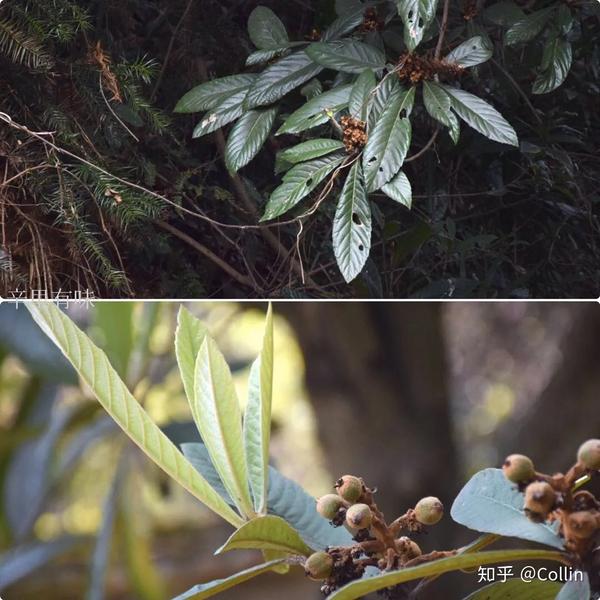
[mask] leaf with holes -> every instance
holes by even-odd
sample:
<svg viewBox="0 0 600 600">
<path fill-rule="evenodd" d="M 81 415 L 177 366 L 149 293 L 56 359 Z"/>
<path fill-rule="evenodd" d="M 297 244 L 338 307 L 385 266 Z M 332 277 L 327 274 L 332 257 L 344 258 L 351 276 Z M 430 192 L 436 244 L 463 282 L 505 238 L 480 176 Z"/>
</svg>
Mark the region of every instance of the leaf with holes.
<svg viewBox="0 0 600 600">
<path fill-rule="evenodd" d="M 542 62 L 541 67 L 541 71 L 534 82 L 532 90 L 534 94 L 544 94 L 552 91 L 559 87 L 565 80 L 571 67 L 572 59 L 572 48 L 570 42 L 558 37 L 553 37 L 547 41 L 544 47 Z"/>
<path fill-rule="evenodd" d="M 289 210 L 316 188 L 326 177 L 346 159 L 346 153 L 335 153 L 333 154 L 296 165 L 284 176 L 283 183 L 272 192 L 261 221 L 273 219 L 283 214 Z"/>
<path fill-rule="evenodd" d="M 82 379 L 95 395 L 101 404 L 123 430 L 152 460 L 170 476 L 209 508 L 236 527 L 240 526 L 243 521 L 185 458 L 153 421 L 129 391 L 109 362 L 104 352 L 94 345 L 88 337 L 64 314 L 53 303 L 29 303 L 27 307 L 36 322 L 72 364 Z"/>
<path fill-rule="evenodd" d="M 285 520 L 278 516 L 268 515 L 253 519 L 234 532 L 223 546 L 214 553 L 218 554 L 237 549 L 253 549 L 282 551 L 294 555 L 309 556 L 313 551 L 302 539 L 296 530 L 288 524 Z"/>
<path fill-rule="evenodd" d="M 397 176 L 393 178 L 390 182 L 382 186 L 382 190 L 387 196 L 410 209 L 412 205 L 412 190 L 410 182 L 404 172 L 400 171 Z"/>
<path fill-rule="evenodd" d="M 344 144 L 339 140 L 324 138 L 315 138 L 317 139 L 308 140 L 278 153 L 276 160 L 276 174 L 284 171 L 296 164 L 323 156 L 344 148 Z"/>
<path fill-rule="evenodd" d="M 432 81 L 423 81 L 423 98 L 425 107 L 430 116 L 448 128 L 451 137 L 455 145 L 458 141 L 460 130 L 458 120 L 456 116 L 451 110 L 451 99 L 443 88 L 438 84 Z"/>
<path fill-rule="evenodd" d="M 349 102 L 349 112 L 352 117 L 365 121 L 367 120 L 368 108 L 369 102 L 377 83 L 374 72 L 370 69 L 365 69 L 357 79 L 352 87 Z"/>
<path fill-rule="evenodd" d="M 474 36 L 458 46 L 447 55 L 444 60 L 448 62 L 457 64 L 463 67 L 471 67 L 485 62 L 490 59 L 493 53 L 493 48 L 488 40 L 482 36 Z"/>
<path fill-rule="evenodd" d="M 306 53 L 319 65 L 340 71 L 350 73 L 360 73 L 365 69 L 369 68 L 377 71 L 382 70 L 385 66 L 386 61 L 385 56 L 379 49 L 364 43 L 349 39 L 339 41 L 313 43 L 306 49 Z"/>
<path fill-rule="evenodd" d="M 389 99 L 389 103 L 380 116 L 374 128 L 369 134 L 368 140 L 363 153 L 363 165 L 367 190 L 371 192 L 376 190 L 389 181 L 397 174 L 402 165 L 410 144 L 411 136 L 411 124 L 408 118 L 411 112 L 414 101 L 415 91 L 414 87 L 405 92 L 398 92 Z"/>
<path fill-rule="evenodd" d="M 422 40 L 427 27 L 434 19 L 437 7 L 437 0 L 397 0 L 396 3 L 399 14 L 404 24 L 404 42 L 411 53 L 419 44 Z"/>
<path fill-rule="evenodd" d="M 249 383 L 248 400 L 245 411 L 243 429 L 245 450 L 248 469 L 248 477 L 253 496 L 255 511 L 259 514 L 266 514 L 267 508 L 268 472 L 273 380 L 273 331 L 272 308 L 270 304 L 267 313 L 262 349 L 260 354 L 251 367 Z"/>
<path fill-rule="evenodd" d="M 225 151 L 225 160 L 228 170 L 233 173 L 248 164 L 258 153 L 268 138 L 272 128 L 278 111 L 276 107 L 262 110 L 253 110 L 246 113 L 239 119 L 231 131 L 227 143 Z"/>
<path fill-rule="evenodd" d="M 550 18 L 556 7 L 552 6 L 551 7 L 540 10 L 530 14 L 518 21 L 505 33 L 505 45 L 513 45 L 530 41 L 536 37 L 541 31 Z"/>
<path fill-rule="evenodd" d="M 360 161 L 356 161 L 348 175 L 337 206 L 333 224 L 333 248 L 338 266 L 346 282 L 352 281 L 363 269 L 370 252 L 372 223 L 371 222 L 371 213 L 362 168 Z"/>
<path fill-rule="evenodd" d="M 212 80 L 195 87 L 184 95 L 179 101 L 175 107 L 174 112 L 179 113 L 194 113 L 213 109 L 219 107 L 225 101 L 232 96 L 243 91 L 247 91 L 256 78 L 256 74 L 240 74 Z"/>
<path fill-rule="evenodd" d="M 518 147 L 518 140 L 517 135 L 513 128 L 496 109 L 478 97 L 463 90 L 451 87 L 447 85 L 442 85 L 443 89 L 447 92 L 451 99 L 452 108 L 458 115 L 464 121 L 478 132 L 492 140 Z"/>
<path fill-rule="evenodd" d="M 210 336 L 206 335 L 202 343 L 195 363 L 194 396 L 190 405 L 192 414 L 201 436 L 209 452 L 212 461 L 226 489 L 240 511 L 244 515 L 251 517 L 254 513 L 249 491 L 246 460 L 243 443 L 241 411 L 230 370 L 216 343 Z"/>
<path fill-rule="evenodd" d="M 283 23 L 272 10 L 264 6 L 258 6 L 252 12 L 248 20 L 248 30 L 249 36 L 256 47 L 262 50 L 270 50 L 286 46 L 289 42 L 289 38 L 287 32 Z"/>
<path fill-rule="evenodd" d="M 217 110 L 205 114 L 203 118 L 198 124 L 193 132 L 193 138 L 198 138 L 213 132 L 241 117 L 244 112 L 243 103 L 248 92 L 247 88 L 235 93 L 222 102 Z"/>
<path fill-rule="evenodd" d="M 243 106 L 248 109 L 273 103 L 280 99 L 288 93 L 314 77 L 322 71 L 322 67 L 315 64 L 303 50 L 292 54 L 281 59 L 266 68 L 255 80 L 249 90 Z"/>
</svg>

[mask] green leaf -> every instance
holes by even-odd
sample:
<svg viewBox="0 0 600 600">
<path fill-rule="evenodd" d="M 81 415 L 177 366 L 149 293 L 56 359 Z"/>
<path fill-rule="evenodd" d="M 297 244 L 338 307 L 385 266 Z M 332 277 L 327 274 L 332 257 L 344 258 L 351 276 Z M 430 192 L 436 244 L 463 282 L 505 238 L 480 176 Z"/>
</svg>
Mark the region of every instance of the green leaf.
<svg viewBox="0 0 600 600">
<path fill-rule="evenodd" d="M 385 66 L 385 56 L 381 51 L 374 47 L 364 43 L 349 39 L 330 42 L 319 42 L 311 44 L 306 50 L 306 54 L 312 58 L 317 64 L 333 69 L 344 72 L 353 73 L 360 73 L 365 69 L 382 70 Z"/>
<path fill-rule="evenodd" d="M 437 5 L 437 0 L 396 0 L 398 12 L 404 24 L 404 40 L 407 47 L 411 52 L 417 47 L 422 40 L 426 29 L 435 17 Z"/>
<path fill-rule="evenodd" d="M 290 115 L 279 129 L 275 135 L 299 133 L 328 121 L 331 116 L 348 106 L 352 85 L 345 85 L 320 94 L 310 100 L 297 110 Z"/>
<path fill-rule="evenodd" d="M 180 113 L 194 113 L 212 109 L 218 107 L 227 99 L 241 91 L 248 90 L 250 86 L 256 78 L 256 74 L 240 74 L 216 79 L 202 84 L 193 88 L 180 99 L 173 112 Z"/>
<path fill-rule="evenodd" d="M 371 96 L 371 100 L 368 109 L 368 130 L 370 131 L 374 128 L 382 113 L 389 104 L 390 100 L 404 90 L 400 85 L 397 78 L 390 73 L 377 85 L 375 94 Z"/>
<path fill-rule="evenodd" d="M 499 112 L 480 98 L 463 90 L 451 87 L 447 85 L 442 85 L 443 89 L 450 95 L 452 108 L 464 121 L 478 132 L 492 140 L 518 147 L 518 139 L 516 133 L 513 128 L 504 118 Z"/>
<path fill-rule="evenodd" d="M 181 449 L 185 457 L 192 465 L 207 481 L 214 488 L 229 506 L 235 507 L 235 504 L 231 498 L 214 466 L 207 448 L 203 443 L 191 442 L 180 443 Z"/>
<path fill-rule="evenodd" d="M 412 205 L 412 190 L 410 182 L 404 172 L 400 171 L 397 176 L 388 183 L 382 186 L 382 191 L 389 197 L 397 202 L 398 202 L 410 209 Z"/>
<path fill-rule="evenodd" d="M 190 405 L 193 402 L 195 393 L 194 387 L 195 371 L 195 365 L 197 357 L 203 342 L 208 332 L 207 328 L 199 319 L 194 316 L 181 304 L 178 312 L 177 323 L 177 327 L 175 333 L 175 351 L 180 373 L 186 396 Z"/>
<path fill-rule="evenodd" d="M 460 132 L 458 120 L 451 110 L 451 99 L 443 88 L 438 84 L 432 81 L 423 81 L 423 96 L 425 108 L 432 118 L 449 128 L 449 132 L 452 139 L 456 145 Z"/>
<path fill-rule="evenodd" d="M 504 600 L 508 598 L 511 600 L 529 600 L 534 597 L 537 600 L 555 600 L 557 594 L 561 588 L 561 584 L 547 581 L 525 581 L 515 578 L 504 581 L 499 581 L 483 587 L 469 595 L 463 600 Z"/>
<path fill-rule="evenodd" d="M 237 549 L 256 549 L 281 551 L 296 555 L 309 556 L 314 551 L 306 545 L 298 533 L 283 519 L 277 516 L 268 515 L 255 518 L 244 525 L 231 535 L 227 542 L 214 553 L 218 554 Z"/>
<path fill-rule="evenodd" d="M 185 592 L 172 600 L 201 600 L 209 598 L 262 574 L 272 570 L 276 567 L 285 563 L 284 559 L 280 559 L 261 564 L 239 572 L 227 578 L 213 581 L 208 583 L 197 585 Z"/>
<path fill-rule="evenodd" d="M 440 575 L 452 571 L 470 569 L 483 565 L 521 561 L 541 560 L 564 561 L 564 554 L 555 551 L 533 550 L 497 550 L 459 555 L 434 561 L 417 566 L 395 571 L 388 572 L 359 580 L 346 585 L 329 596 L 326 600 L 355 600 L 367 594 L 384 588 L 427 577 Z"/>
<path fill-rule="evenodd" d="M 371 213 L 361 165 L 358 159 L 349 172 L 338 203 L 333 224 L 333 249 L 339 269 L 347 283 L 351 281 L 362 271 L 369 255 L 371 243 Z"/>
<path fill-rule="evenodd" d="M 233 173 L 245 166 L 256 156 L 268 138 L 274 123 L 278 111 L 277 107 L 266 109 L 249 111 L 242 116 L 230 132 L 225 151 L 225 160 L 228 170 Z"/>
<path fill-rule="evenodd" d="M 247 88 L 235 93 L 229 97 L 220 104 L 219 109 L 205 114 L 200 122 L 198 123 L 193 132 L 193 138 L 198 138 L 213 132 L 241 117 L 244 112 L 243 103 L 248 92 Z"/>
<path fill-rule="evenodd" d="M 250 88 L 244 103 L 246 109 L 273 103 L 280 99 L 289 92 L 311 79 L 321 72 L 322 67 L 314 63 L 303 50 L 289 55 L 269 66 L 259 75 Z"/>
<path fill-rule="evenodd" d="M 564 584 L 556 597 L 556 600 L 588 600 L 591 596 L 590 582 L 587 573 L 583 573 L 583 577 L 582 581 L 572 580 Z"/>
<path fill-rule="evenodd" d="M 342 16 L 348 13 L 355 12 L 363 8 L 362 0 L 335 0 L 335 8 L 337 16 Z"/>
<path fill-rule="evenodd" d="M 248 24 L 248 31 L 250 38 L 256 47 L 263 50 L 269 50 L 285 46 L 290 41 L 287 32 L 283 23 L 272 10 L 264 6 L 258 6 L 252 12 L 249 17 Z"/>
<path fill-rule="evenodd" d="M 363 121 L 367 120 L 369 102 L 372 96 L 373 91 L 377 83 L 374 72 L 370 69 L 365 69 L 357 79 L 352 88 L 349 100 L 349 109 L 350 115 Z"/>
<path fill-rule="evenodd" d="M 484 17 L 494 24 L 499 26 L 510 27 L 516 22 L 524 18 L 523 10 L 516 3 L 509 0 L 502 0 L 490 6 L 484 10 Z"/>
<path fill-rule="evenodd" d="M 250 486 L 253 494 L 255 512 L 261 514 L 267 514 L 268 473 L 272 394 L 273 386 L 273 330 L 272 307 L 269 303 L 261 352 L 251 368 L 249 386 L 249 395 L 244 418 L 244 441 Z"/>
<path fill-rule="evenodd" d="M 562 549 L 565 542 L 550 525 L 531 522 L 523 512 L 524 495 L 512 484 L 506 479 L 500 469 L 486 469 L 475 474 L 463 488 L 456 498 L 451 509 L 451 516 L 458 523 L 477 531 L 524 539 Z"/>
<path fill-rule="evenodd" d="M 97 305 L 94 312 L 94 323 L 98 328 L 102 338 L 101 343 L 111 363 L 122 378 L 126 378 L 133 345 L 133 316 L 134 302 L 104 302 Z"/>
<path fill-rule="evenodd" d="M 458 46 L 447 55 L 444 60 L 451 63 L 455 63 L 463 67 L 471 67 L 483 63 L 490 59 L 493 53 L 493 47 L 491 47 L 488 40 L 482 36 L 474 36 Z"/>
<path fill-rule="evenodd" d="M 278 153 L 276 161 L 276 172 L 280 172 L 288 169 L 293 165 L 329 154 L 335 151 L 344 148 L 344 144 L 339 140 L 323 138 L 315 138 L 317 139 L 308 140 Z"/>
<path fill-rule="evenodd" d="M 530 14 L 518 21 L 505 33 L 505 45 L 513 45 L 527 42 L 533 39 L 540 33 L 544 26 L 550 18 L 555 8 L 553 5 L 551 7 L 540 10 Z"/>
<path fill-rule="evenodd" d="M 369 192 L 376 190 L 389 181 L 397 174 L 402 165 L 411 142 L 411 124 L 408 118 L 411 112 L 414 101 L 415 90 L 413 86 L 406 92 L 394 94 L 388 101 L 388 105 L 381 114 L 374 128 L 369 134 L 368 140 L 363 153 L 363 166 L 367 188 Z"/>
<path fill-rule="evenodd" d="M 358 27 L 363 21 L 366 8 L 375 4 L 373 3 L 363 4 L 358 2 L 354 7 L 354 9 L 339 15 L 324 32 L 321 39 L 326 42 L 336 40 L 346 35 Z"/>
<path fill-rule="evenodd" d="M 105 354 L 65 315 L 53 303 L 30 303 L 26 306 L 37 323 L 48 336 L 61 350 L 96 396 L 102 405 L 124 431 L 156 464 L 209 508 L 236 527 L 240 526 L 243 521 L 181 454 L 174 445 L 157 426 L 131 394 L 109 362 Z"/>
<path fill-rule="evenodd" d="M 296 165 L 284 176 L 282 184 L 274 190 L 270 197 L 261 221 L 273 219 L 283 214 L 289 210 L 316 188 L 326 177 L 346 159 L 346 153 L 335 153 Z"/>
<path fill-rule="evenodd" d="M 247 57 L 245 65 L 248 66 L 252 66 L 265 63 L 277 58 L 281 57 L 289 53 L 289 46 L 277 48 L 266 50 L 258 50 L 253 52 Z"/>
<path fill-rule="evenodd" d="M 558 37 L 554 37 L 546 41 L 544 48 L 541 69 L 541 71 L 534 82 L 532 90 L 534 94 L 544 94 L 552 91 L 559 87 L 565 80 L 571 67 L 572 59 L 572 48 L 570 42 Z"/>
<path fill-rule="evenodd" d="M 209 452 L 212 461 L 225 487 L 241 513 L 251 517 L 254 513 L 248 486 L 247 467 L 243 444 L 241 412 L 230 369 L 213 339 L 207 335 L 203 341 L 195 363 L 194 400 L 191 404 L 192 415 L 202 438 Z"/>
</svg>

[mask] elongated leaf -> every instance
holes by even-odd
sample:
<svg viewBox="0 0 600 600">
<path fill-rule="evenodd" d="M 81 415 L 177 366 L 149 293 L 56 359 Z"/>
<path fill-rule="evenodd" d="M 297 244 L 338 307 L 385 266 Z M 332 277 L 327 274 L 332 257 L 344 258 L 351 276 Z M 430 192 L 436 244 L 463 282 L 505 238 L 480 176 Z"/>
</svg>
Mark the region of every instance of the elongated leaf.
<svg viewBox="0 0 600 600">
<path fill-rule="evenodd" d="M 175 107 L 174 112 L 179 113 L 194 113 L 213 109 L 219 107 L 227 99 L 243 90 L 247 90 L 256 78 L 256 74 L 241 74 L 215 79 L 195 87 L 184 95 L 179 101 Z"/>
<path fill-rule="evenodd" d="M 203 341 L 195 363 L 194 400 L 191 404 L 192 415 L 217 471 L 226 489 L 240 511 L 247 516 L 253 516 L 253 508 L 249 493 L 246 461 L 243 444 L 241 411 L 230 370 L 215 341 L 207 335 Z"/>
<path fill-rule="evenodd" d="M 404 41 L 409 51 L 414 50 L 422 40 L 426 29 L 435 16 L 437 5 L 437 0 L 396 0 L 398 12 L 404 24 Z"/>
<path fill-rule="evenodd" d="M 363 22 L 365 10 L 370 6 L 376 4 L 372 2 L 367 4 L 357 3 L 353 9 L 339 15 L 324 32 L 321 39 L 325 42 L 336 40 L 346 35 L 358 27 Z"/>
<path fill-rule="evenodd" d="M 484 17 L 489 21 L 498 26 L 509 27 L 524 17 L 523 9 L 511 0 L 501 0 L 501 1 L 491 5 L 484 10 Z"/>
<path fill-rule="evenodd" d="M 554 6 L 534 12 L 517 21 L 505 34 L 505 45 L 513 45 L 527 42 L 533 39 L 540 33 L 544 26 L 550 18 L 554 10 Z"/>
<path fill-rule="evenodd" d="M 208 507 L 234 526 L 240 526 L 243 521 L 181 454 L 173 444 L 151 419 L 125 386 L 103 352 L 93 344 L 85 334 L 65 315 L 53 303 L 30 303 L 26 306 L 38 324 L 69 360 L 106 410 L 135 443 L 168 474 Z"/>
<path fill-rule="evenodd" d="M 477 131 L 492 140 L 514 146 L 518 146 L 518 139 L 516 133 L 513 128 L 498 111 L 480 98 L 462 90 L 445 85 L 442 85 L 443 89 L 450 95 L 453 110 L 469 125 Z"/>
<path fill-rule="evenodd" d="M 261 221 L 269 220 L 281 215 L 288 211 L 311 192 L 335 169 L 345 160 L 346 155 L 341 153 L 335 153 L 330 155 L 299 164 L 293 167 L 284 177 L 283 183 L 271 194 Z"/>
<path fill-rule="evenodd" d="M 404 172 L 400 171 L 397 176 L 393 178 L 390 182 L 382 186 L 382 191 L 389 197 L 410 209 L 412 205 L 412 190 L 410 182 Z"/>
<path fill-rule="evenodd" d="M 470 569 L 476 566 L 503 563 L 511 563 L 517 561 L 545 560 L 560 561 L 564 560 L 564 554 L 555 551 L 533 550 L 500 550 L 475 553 L 463 554 L 400 570 L 377 575 L 350 583 L 328 596 L 328 600 L 355 600 L 369 593 L 388 587 L 426 577 L 438 575 L 452 571 Z"/>
<path fill-rule="evenodd" d="M 532 90 L 534 94 L 544 94 L 552 91 L 559 87 L 565 80 L 571 67 L 572 59 L 572 48 L 570 42 L 558 37 L 553 37 L 546 42 L 544 49 L 541 68 L 541 72 L 534 82 Z"/>
<path fill-rule="evenodd" d="M 369 132 L 373 129 L 379 118 L 392 99 L 403 90 L 398 81 L 397 77 L 388 74 L 376 87 L 376 91 L 371 97 L 368 107 L 368 114 Z"/>
<path fill-rule="evenodd" d="M 385 66 L 385 56 L 381 51 L 374 47 L 364 43 L 353 40 L 343 40 L 331 42 L 319 42 L 311 44 L 305 51 L 316 63 L 329 68 L 349 73 L 360 73 L 365 69 L 382 70 Z"/>
<path fill-rule="evenodd" d="M 587 573 L 583 573 L 582 580 L 574 579 L 564 584 L 556 597 L 556 600 L 587 600 L 590 598 L 591 594 L 589 578 Z"/>
<path fill-rule="evenodd" d="M 281 47 L 286 45 L 290 41 L 284 25 L 274 12 L 270 8 L 263 6 L 258 6 L 251 12 L 248 22 L 248 31 L 250 38 L 256 47 L 260 49 L 267 50 Z"/>
<path fill-rule="evenodd" d="M 252 491 L 255 511 L 260 514 L 266 514 L 267 510 L 269 452 L 274 359 L 272 307 L 269 304 L 261 353 L 251 368 L 249 387 L 249 395 L 244 418 L 244 440 L 250 486 Z"/>
<path fill-rule="evenodd" d="M 244 114 L 238 121 L 231 131 L 226 145 L 225 156 L 226 165 L 230 172 L 236 172 L 241 168 L 247 165 L 258 153 L 268 138 L 272 128 L 278 111 L 276 107 L 262 110 L 252 110 Z"/>
<path fill-rule="evenodd" d="M 486 469 L 475 474 L 463 488 L 455 500 L 451 509 L 451 516 L 457 522 L 476 531 L 491 533 L 509 537 L 515 537 L 532 541 L 562 549 L 565 541 L 558 536 L 553 527 L 542 523 L 534 523 L 527 518 L 523 511 L 524 496 L 514 485 L 507 481 L 500 469 Z"/>
<path fill-rule="evenodd" d="M 294 89 L 321 73 L 322 67 L 315 64 L 303 50 L 284 57 L 265 69 L 256 79 L 250 89 L 244 103 L 244 107 L 248 109 L 270 104 L 275 102 Z"/>
<path fill-rule="evenodd" d="M 285 46 L 285 47 L 276 48 L 267 50 L 258 50 L 253 52 L 247 57 L 246 62 L 246 66 L 252 66 L 265 63 L 270 61 L 276 58 L 279 58 L 289 53 L 289 47 Z"/>
<path fill-rule="evenodd" d="M 377 83 L 374 72 L 370 69 L 365 69 L 357 79 L 352 88 L 349 101 L 349 109 L 350 115 L 363 121 L 367 120 L 369 102 L 372 96 L 372 93 Z"/>
<path fill-rule="evenodd" d="M 360 162 L 356 160 L 348 175 L 337 206 L 333 224 L 333 248 L 338 266 L 346 282 L 352 281 L 363 269 L 370 252 L 371 240 L 371 212 L 368 200 L 366 188 Z"/>
<path fill-rule="evenodd" d="M 208 583 L 196 585 L 186 592 L 177 596 L 174 600 L 186 600 L 190 599 L 197 600 L 201 600 L 209 598 L 262 574 L 272 570 L 276 567 L 284 563 L 283 558 L 258 565 L 237 573 L 227 578 L 213 581 Z"/>
<path fill-rule="evenodd" d="M 504 581 L 499 581 L 483 587 L 469 595 L 463 600 L 504 600 L 508 598 L 511 600 L 531 600 L 533 597 L 536 600 L 555 600 L 557 594 L 561 588 L 561 584 L 547 581 L 525 581 L 515 578 Z"/>
<path fill-rule="evenodd" d="M 414 88 L 410 88 L 407 92 L 395 94 L 379 118 L 373 130 L 370 134 L 363 153 L 363 165 L 367 190 L 370 192 L 378 189 L 393 178 L 400 170 L 409 147 L 411 138 L 411 125 L 408 117 L 412 109 L 415 93 Z"/>
<path fill-rule="evenodd" d="M 133 329 L 132 325 L 134 302 L 104 302 L 97 305 L 94 312 L 95 324 L 99 329 L 102 339 L 101 343 L 109 359 L 121 377 L 126 379 L 129 365 L 129 360 L 133 346 Z"/>
<path fill-rule="evenodd" d="M 323 156 L 344 148 L 344 144 L 339 140 L 323 138 L 316 138 L 302 143 L 278 153 L 276 161 L 276 172 L 280 172 L 288 169 L 295 164 Z"/>
<path fill-rule="evenodd" d="M 450 135 L 456 145 L 460 133 L 459 124 L 456 116 L 451 110 L 451 99 L 443 88 L 438 84 L 432 81 L 423 81 L 423 97 L 425 107 L 430 116 L 442 124 L 448 127 Z"/>
<path fill-rule="evenodd" d="M 208 482 L 230 506 L 235 507 L 235 504 L 231 498 L 213 464 L 207 448 L 203 443 L 193 442 L 185 442 L 180 444 L 181 449 L 185 457 L 192 465 Z"/>
<path fill-rule="evenodd" d="M 289 116 L 277 132 L 276 135 L 298 133 L 324 123 L 333 115 L 348 106 L 352 86 L 345 85 L 320 94 L 309 101 Z"/>
<path fill-rule="evenodd" d="M 482 36 L 474 36 L 458 46 L 445 57 L 446 62 L 455 63 L 463 67 L 471 67 L 485 62 L 490 59 L 493 53 L 493 49 L 487 40 Z"/>
<path fill-rule="evenodd" d="M 335 5 L 336 15 L 341 16 L 353 12 L 360 10 L 363 6 L 362 0 L 335 0 Z"/>
<path fill-rule="evenodd" d="M 189 403 L 193 402 L 195 392 L 194 389 L 195 367 L 196 359 L 208 331 L 206 327 L 199 319 L 194 316 L 182 305 L 179 309 L 177 320 L 177 326 L 175 334 L 175 351 L 181 377 L 185 392 Z"/>
<path fill-rule="evenodd" d="M 236 549 L 258 549 L 283 551 L 291 554 L 307 556 L 314 552 L 304 542 L 298 533 L 283 519 L 276 516 L 269 515 L 255 518 L 244 525 L 231 535 L 225 544 L 216 551 L 217 554 Z"/>
<path fill-rule="evenodd" d="M 206 113 L 193 131 L 193 138 L 198 138 L 213 132 L 241 117 L 244 112 L 243 103 L 249 88 L 246 88 L 233 94 L 221 103 L 218 109 L 213 112 Z"/>
</svg>

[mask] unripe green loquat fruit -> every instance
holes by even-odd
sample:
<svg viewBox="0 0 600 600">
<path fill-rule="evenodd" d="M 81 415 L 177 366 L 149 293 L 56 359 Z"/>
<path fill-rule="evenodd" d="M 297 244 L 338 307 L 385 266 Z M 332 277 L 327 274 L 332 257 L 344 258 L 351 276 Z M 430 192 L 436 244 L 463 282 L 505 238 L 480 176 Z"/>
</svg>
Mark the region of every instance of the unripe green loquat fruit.
<svg viewBox="0 0 600 600">
<path fill-rule="evenodd" d="M 369 528 L 372 522 L 372 512 L 368 505 L 364 504 L 355 504 L 346 510 L 346 522 L 352 529 L 364 529 Z"/>
<path fill-rule="evenodd" d="M 532 480 L 535 475 L 535 471 L 533 463 L 529 457 L 521 454 L 512 454 L 506 458 L 502 466 L 503 473 L 508 480 L 514 483 L 526 482 Z"/>
<path fill-rule="evenodd" d="M 593 470 L 600 470 L 600 439 L 590 439 L 583 443 L 579 448 L 577 456 L 578 460 L 586 469 Z"/>
<path fill-rule="evenodd" d="M 444 507 L 441 501 L 437 497 L 429 496 L 421 499 L 416 505 L 414 509 L 416 520 L 423 525 L 434 525 L 440 521 L 444 514 Z"/>
<path fill-rule="evenodd" d="M 343 499 L 339 496 L 335 494 L 327 494 L 318 499 L 316 507 L 320 515 L 329 520 L 333 520 L 344 506 Z"/>
<path fill-rule="evenodd" d="M 334 562 L 332 557 L 326 552 L 320 551 L 315 553 L 314 553 L 307 558 L 304 566 L 306 574 L 312 579 L 316 581 L 327 579 L 331 574 L 333 570 Z"/>
<path fill-rule="evenodd" d="M 352 504 L 358 501 L 363 492 L 363 483 L 359 478 L 351 475 L 343 475 L 336 483 L 337 492 L 343 499 Z"/>
</svg>

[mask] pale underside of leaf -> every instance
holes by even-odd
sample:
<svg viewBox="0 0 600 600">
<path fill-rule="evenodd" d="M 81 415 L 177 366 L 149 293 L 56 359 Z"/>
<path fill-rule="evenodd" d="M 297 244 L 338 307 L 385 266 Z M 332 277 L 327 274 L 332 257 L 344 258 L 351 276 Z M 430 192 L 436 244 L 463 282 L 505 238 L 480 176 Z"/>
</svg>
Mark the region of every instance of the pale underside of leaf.
<svg viewBox="0 0 600 600">
<path fill-rule="evenodd" d="M 410 209 L 412 205 L 412 190 L 410 182 L 404 172 L 400 171 L 397 176 L 393 178 L 390 182 L 382 186 L 382 190 L 387 196 Z"/>
<path fill-rule="evenodd" d="M 474 36 L 459 45 L 446 56 L 444 60 L 450 63 L 454 63 L 464 67 L 470 67 L 478 65 L 490 59 L 493 53 L 493 49 L 486 38 L 482 36 Z"/>
<path fill-rule="evenodd" d="M 414 50 L 422 40 L 426 29 L 435 16 L 437 5 L 437 0 L 396 0 L 398 12 L 404 23 L 404 40 L 407 47 L 410 51 Z"/>
<path fill-rule="evenodd" d="M 190 404 L 193 402 L 194 394 L 195 362 L 201 346 L 208 332 L 207 328 L 199 319 L 194 316 L 183 305 L 179 308 L 177 320 L 177 326 L 175 334 L 175 351 L 181 377 L 187 399 Z"/>
<path fill-rule="evenodd" d="M 241 525 L 243 521 L 181 454 L 174 445 L 156 425 L 128 390 L 108 361 L 105 354 L 65 315 L 53 303 L 31 303 L 26 306 L 37 323 L 73 365 L 82 379 L 94 393 L 102 405 L 129 437 L 161 468 L 209 508 L 236 527 Z"/>
<path fill-rule="evenodd" d="M 242 91 L 247 90 L 256 78 L 256 74 L 239 74 L 220 78 L 198 85 L 183 96 L 175 107 L 175 112 L 180 113 L 191 113 L 214 109 L 218 107 L 225 101 L 232 96 Z"/>
</svg>

